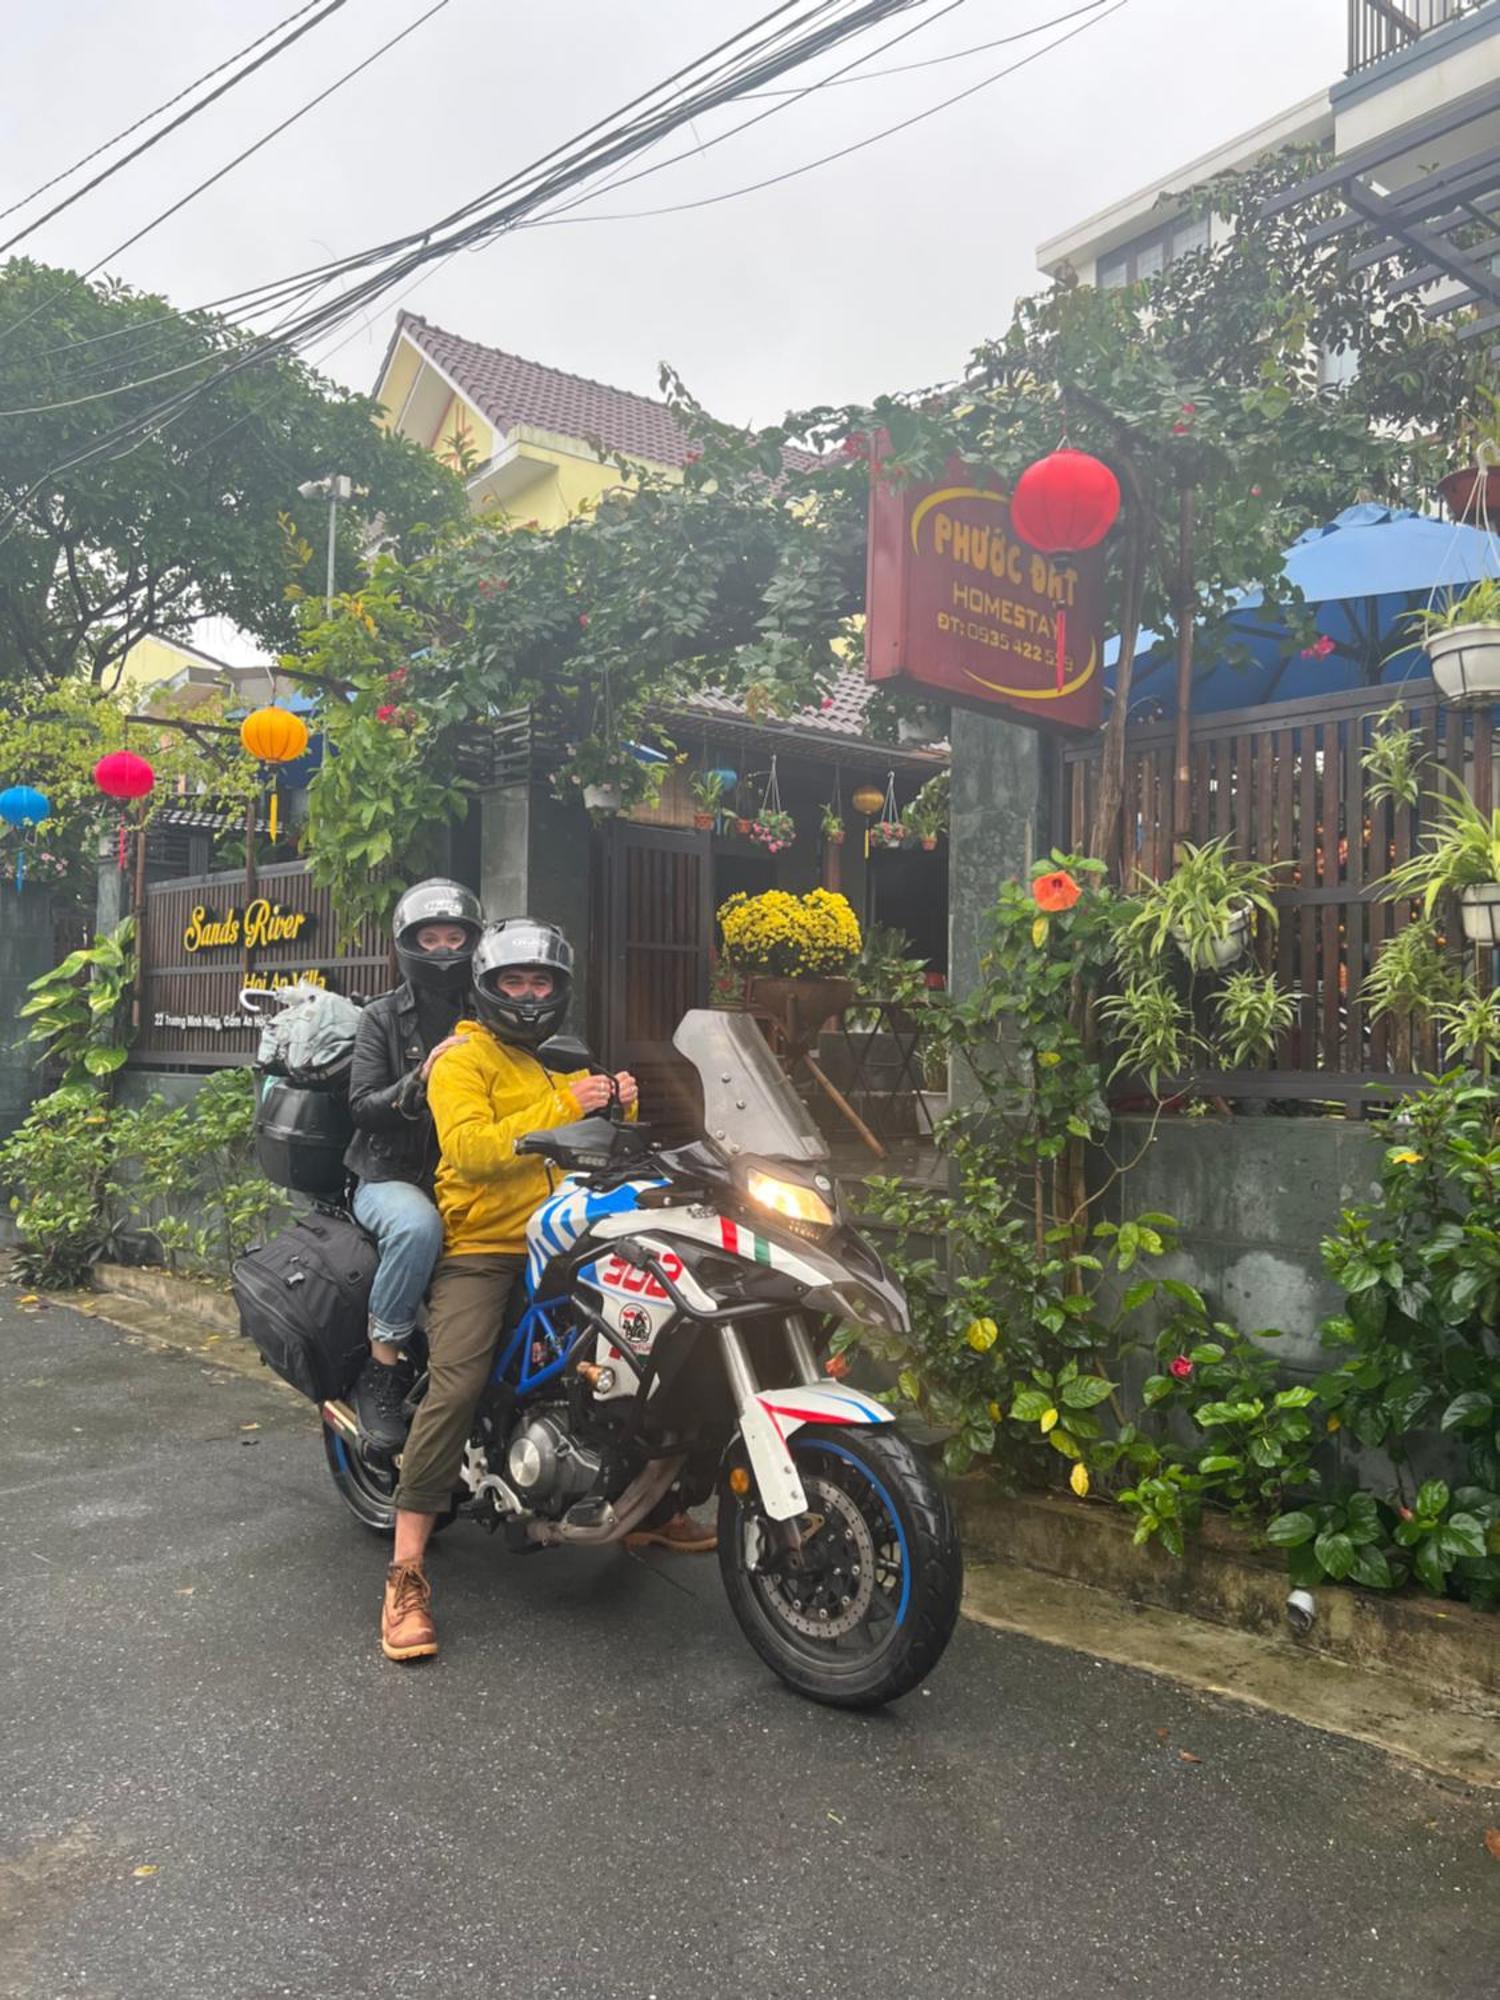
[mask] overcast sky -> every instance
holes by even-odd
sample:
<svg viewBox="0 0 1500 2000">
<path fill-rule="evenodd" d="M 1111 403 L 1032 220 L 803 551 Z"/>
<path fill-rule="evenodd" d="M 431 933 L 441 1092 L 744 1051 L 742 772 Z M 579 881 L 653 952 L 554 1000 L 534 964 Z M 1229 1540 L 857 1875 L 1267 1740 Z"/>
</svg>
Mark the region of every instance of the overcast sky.
<svg viewBox="0 0 1500 2000">
<path fill-rule="evenodd" d="M 1063 46 L 910 130 L 784 185 L 698 211 L 533 230 L 450 261 L 411 293 L 409 307 L 463 335 L 630 388 L 655 394 L 657 363 L 668 358 L 718 414 L 748 423 L 815 400 L 842 401 L 952 377 L 978 339 L 1002 329 L 1013 297 L 1034 287 L 1036 243 L 1332 81 L 1342 71 L 1345 0 L 1130 0 Z M 376 66 L 107 268 L 190 305 L 422 225 L 501 178 L 769 8 L 764 0 L 454 0 Z M 0 208 L 292 12 L 291 0 L 54 0 L 8 10 L 0 131 Z M 26 252 L 82 269 L 422 12 L 432 0 L 353 0 L 233 94 L 28 240 Z M 1057 30 L 958 61 L 823 90 L 740 135 L 591 205 L 602 214 L 697 200 L 812 160 L 937 103 L 1068 31 Z M 944 55 L 1074 11 L 1082 0 L 965 0 L 870 68 Z M 325 361 L 330 374 L 370 389 L 395 311 L 387 304 Z M 746 115 L 743 108 L 697 125 L 703 143 Z M 910 24 L 900 19 L 858 46 L 873 47 Z M 651 160 L 685 150 L 669 140 Z"/>
</svg>

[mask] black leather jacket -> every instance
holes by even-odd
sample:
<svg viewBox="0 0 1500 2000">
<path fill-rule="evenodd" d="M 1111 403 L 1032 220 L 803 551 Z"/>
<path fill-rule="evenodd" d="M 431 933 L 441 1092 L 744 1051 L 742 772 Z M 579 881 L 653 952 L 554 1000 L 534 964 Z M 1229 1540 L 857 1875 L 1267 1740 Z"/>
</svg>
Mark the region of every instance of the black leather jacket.
<svg viewBox="0 0 1500 2000">
<path fill-rule="evenodd" d="M 429 1050 L 424 1047 L 414 995 L 406 982 L 364 1008 L 355 1042 L 350 1072 L 349 1103 L 356 1132 L 345 1154 L 345 1166 L 362 1181 L 404 1181 L 432 1194 L 438 1161 L 438 1145 L 420 1070 Z"/>
</svg>

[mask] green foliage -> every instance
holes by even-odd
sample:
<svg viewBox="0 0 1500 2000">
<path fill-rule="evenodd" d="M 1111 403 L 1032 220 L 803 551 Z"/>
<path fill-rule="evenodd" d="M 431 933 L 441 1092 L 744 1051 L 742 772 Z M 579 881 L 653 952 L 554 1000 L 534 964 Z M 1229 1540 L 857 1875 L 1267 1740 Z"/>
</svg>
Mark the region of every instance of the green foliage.
<svg viewBox="0 0 1500 2000">
<path fill-rule="evenodd" d="M 69 953 L 58 965 L 32 982 L 18 1015 L 26 1024 L 21 1041 L 38 1046 L 41 1059 L 61 1066 L 65 1085 L 112 1076 L 127 1060 L 129 1036 L 121 1015 L 134 973 L 134 918 L 126 918 L 111 933 Z"/>
<path fill-rule="evenodd" d="M 1122 932 L 1122 953 L 1132 964 L 1151 963 L 1174 944 L 1192 970 L 1203 970 L 1215 965 L 1214 948 L 1222 945 L 1258 911 L 1274 926 L 1278 918 L 1273 896 L 1277 865 L 1239 861 L 1232 855 L 1229 835 L 1198 845 L 1183 841 L 1173 872 L 1159 883 L 1143 875 L 1137 900 Z"/>
<path fill-rule="evenodd" d="M 1429 1018 L 1436 1008 L 1459 1001 L 1464 984 L 1458 967 L 1442 948 L 1430 923 L 1412 921 L 1381 945 L 1360 992 L 1372 1023 L 1388 1015 L 1407 1016 L 1417 1021 Z"/>
<path fill-rule="evenodd" d="M 1154 1094 L 1159 1091 L 1162 1078 L 1180 1076 L 1189 1070 L 1195 1053 L 1203 1049 L 1201 1041 L 1192 1030 L 1191 1016 L 1170 981 L 1163 973 L 1148 970 L 1127 974 L 1119 991 L 1098 1002 L 1098 1015 L 1108 1026 L 1120 1052 L 1111 1076 L 1127 1073 L 1144 1076 Z"/>
<path fill-rule="evenodd" d="M 902 820 L 909 833 L 919 839 L 934 839 L 948 832 L 950 808 L 950 773 L 945 769 L 926 780 L 910 803 L 903 809 Z"/>
<path fill-rule="evenodd" d="M 92 1265 L 152 1240 L 169 1266 L 223 1280 L 230 1262 L 286 1213 L 285 1197 L 255 1169 L 250 1148 L 255 1086 L 249 1070 L 227 1069 L 207 1081 L 187 1104 L 170 1108 L 155 1095 L 139 1108 L 112 1107 L 100 1085 L 71 1082 L 40 1101 L 0 1151 L 0 1183 L 7 1191 L 21 1241 L 17 1268 L 27 1284 L 62 1290 L 84 1284 Z"/>
<path fill-rule="evenodd" d="M 1434 814 L 1424 831 L 1418 852 L 1383 878 L 1381 885 L 1389 898 L 1421 897 L 1425 917 L 1431 918 L 1442 895 L 1500 879 L 1500 807 L 1488 813 L 1481 811 L 1464 785 L 1445 771 L 1440 774 L 1450 789 L 1428 795 L 1434 800 Z"/>
<path fill-rule="evenodd" d="M 1423 637 L 1462 626 L 1482 624 L 1500 624 L 1500 579 L 1480 579 L 1465 592 L 1446 591 L 1444 603 L 1408 613 L 1405 622 L 1418 634 Z"/>
<path fill-rule="evenodd" d="M 1407 808 L 1417 805 L 1421 794 L 1423 766 L 1426 760 L 1420 733 L 1405 724 L 1403 706 L 1398 701 L 1377 717 L 1369 746 L 1361 754 L 1361 764 L 1366 779 L 1365 802 L 1372 807 L 1388 801 Z"/>
<path fill-rule="evenodd" d="M 109 689 L 131 644 L 150 633 L 185 636 L 203 615 L 224 615 L 275 650 L 294 640 L 283 518 L 301 480 L 329 471 L 352 475 L 357 499 L 340 513 L 340 567 L 349 581 L 377 520 L 386 543 L 411 554 L 427 524 L 456 519 L 463 511 L 463 486 L 439 461 L 375 423 L 376 406 L 327 382 L 293 359 L 278 359 L 214 384 L 132 448 L 58 471 L 177 388 L 204 383 L 249 337 L 211 312 L 174 313 L 165 299 L 16 258 L 0 268 L 0 407 L 32 413 L 6 425 L 0 489 L 7 530 L 0 546 L 0 600 L 6 607 L 5 680 L 55 686 L 75 675 Z M 325 515 L 314 501 L 307 525 L 320 542 Z"/>
<path fill-rule="evenodd" d="M 25 1121 L 0 1148 L 0 1186 L 10 1193 L 9 1205 L 22 1242 L 16 1254 L 16 1270 L 23 1283 L 36 1288 L 67 1289 L 84 1283 L 93 1264 L 113 1252 L 119 1219 L 106 1191 L 116 1152 L 107 1098 L 98 1085 L 81 1081 L 69 1083 L 35 1103 Z"/>
<path fill-rule="evenodd" d="M 1243 969 L 1231 973 L 1213 997 L 1212 1006 L 1216 1017 L 1218 1046 L 1228 1069 L 1244 1068 L 1271 1058 L 1279 1037 L 1292 1026 L 1295 1016 L 1295 997 L 1281 989 L 1274 975 Z"/>
</svg>

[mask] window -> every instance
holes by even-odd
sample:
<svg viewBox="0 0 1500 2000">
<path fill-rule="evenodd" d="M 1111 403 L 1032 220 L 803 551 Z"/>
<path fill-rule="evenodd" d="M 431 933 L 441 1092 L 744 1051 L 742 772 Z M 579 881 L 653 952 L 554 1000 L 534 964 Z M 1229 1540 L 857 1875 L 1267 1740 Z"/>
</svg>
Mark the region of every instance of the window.
<svg viewBox="0 0 1500 2000">
<path fill-rule="evenodd" d="M 1194 218 L 1182 217 L 1163 228 L 1158 228 L 1102 255 L 1097 262 L 1097 284 L 1105 290 L 1159 276 L 1168 264 L 1183 256 L 1208 249 L 1210 242 L 1210 225 L 1207 217 Z"/>
</svg>

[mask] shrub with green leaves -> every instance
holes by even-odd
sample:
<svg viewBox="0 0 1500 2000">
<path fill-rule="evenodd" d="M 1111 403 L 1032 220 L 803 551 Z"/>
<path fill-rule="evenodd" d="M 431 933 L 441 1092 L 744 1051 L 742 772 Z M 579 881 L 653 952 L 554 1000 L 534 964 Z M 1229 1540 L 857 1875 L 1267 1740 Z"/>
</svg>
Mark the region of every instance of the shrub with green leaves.
<svg viewBox="0 0 1500 2000">
<path fill-rule="evenodd" d="M 58 965 L 29 984 L 30 997 L 18 1011 L 26 1026 L 22 1040 L 40 1047 L 42 1059 L 61 1066 L 65 1085 L 112 1076 L 127 1060 L 129 1037 L 123 1021 L 124 1003 L 134 975 L 134 918 L 126 918 L 109 934 L 69 953 Z"/>
</svg>

